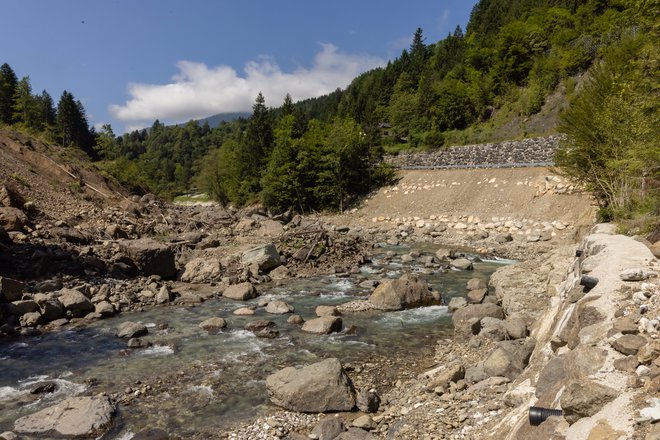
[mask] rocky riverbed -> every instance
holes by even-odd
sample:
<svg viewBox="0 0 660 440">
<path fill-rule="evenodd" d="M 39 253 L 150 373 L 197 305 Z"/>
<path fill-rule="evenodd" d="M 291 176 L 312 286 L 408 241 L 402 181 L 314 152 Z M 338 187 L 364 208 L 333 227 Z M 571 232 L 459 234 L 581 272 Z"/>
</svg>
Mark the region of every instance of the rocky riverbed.
<svg viewBox="0 0 660 440">
<path fill-rule="evenodd" d="M 1 438 L 95 436 L 109 438 L 360 439 L 559 438 L 658 439 L 659 315 L 658 262 L 645 243 L 617 235 L 603 225 L 588 233 L 589 198 L 571 193 L 570 185 L 553 178 L 536 181 L 503 169 L 497 177 L 468 177 L 402 183 L 374 195 L 363 208 L 335 217 L 284 215 L 273 216 L 257 206 L 238 211 L 214 206 L 174 206 L 149 195 L 141 197 L 116 195 L 100 178 L 69 168 L 33 173 L 14 159 L 4 161 L 0 194 L 0 354 L 5 382 L 0 387 Z M 290 406 L 300 382 L 325 390 L 314 378 L 331 375 L 304 375 L 305 368 L 337 357 L 333 370 L 349 401 L 332 408 Z M 531 405 L 562 409 L 565 414 L 532 427 L 526 416 Z M 471 199 L 473 212 L 460 212 L 449 204 L 426 200 L 451 190 L 463 202 Z M 62 191 L 50 178 L 68 179 L 73 172 L 82 180 L 81 190 Z M 16 154 L 35 157 L 31 166 L 41 170 L 36 148 L 18 145 Z M 505 188 L 510 200 L 484 202 L 471 195 L 504 194 Z M 383 212 L 389 203 L 405 205 L 405 212 Z M 500 206 L 512 206 L 516 214 L 503 214 Z M 511 266 L 507 258 L 524 260 Z"/>
</svg>

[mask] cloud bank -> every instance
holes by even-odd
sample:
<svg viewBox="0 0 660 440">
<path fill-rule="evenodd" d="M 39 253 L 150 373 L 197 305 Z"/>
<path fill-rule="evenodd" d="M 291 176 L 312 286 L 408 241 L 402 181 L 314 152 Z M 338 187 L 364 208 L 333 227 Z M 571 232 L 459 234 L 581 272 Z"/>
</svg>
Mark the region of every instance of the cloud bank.
<svg viewBox="0 0 660 440">
<path fill-rule="evenodd" d="M 279 106 L 288 92 L 294 101 L 322 95 L 348 85 L 356 76 L 365 71 L 385 64 L 385 60 L 373 56 L 343 53 L 333 44 L 321 43 L 321 49 L 315 56 L 311 68 L 300 67 L 291 72 L 283 72 L 272 57 L 262 56 L 246 64 L 243 75 L 239 75 L 233 68 L 224 65 L 210 67 L 203 63 L 182 60 L 176 64 L 178 72 L 169 83 L 164 85 L 133 83 L 128 86 L 129 99 L 122 105 L 110 105 L 109 109 L 114 117 L 133 127 L 150 125 L 156 118 L 162 121 L 184 121 L 201 118 L 217 113 L 250 111 L 256 95 L 261 91 L 264 95 L 268 106 Z"/>
</svg>

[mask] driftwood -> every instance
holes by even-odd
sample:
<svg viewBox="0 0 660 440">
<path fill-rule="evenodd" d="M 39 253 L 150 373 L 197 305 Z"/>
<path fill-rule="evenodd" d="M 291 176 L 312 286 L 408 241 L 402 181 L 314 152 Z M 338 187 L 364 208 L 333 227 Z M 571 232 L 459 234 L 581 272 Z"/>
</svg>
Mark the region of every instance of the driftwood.
<svg viewBox="0 0 660 440">
<path fill-rule="evenodd" d="M 304 260 L 303 259 L 303 264 L 306 264 L 308 260 L 316 246 L 318 242 L 321 238 L 322 236 L 322 232 L 321 232 L 316 239 L 310 248 Z"/>
<path fill-rule="evenodd" d="M 44 157 L 54 164 L 55 166 L 59 168 L 67 174 L 73 179 L 79 181 L 83 185 L 100 194 L 107 199 L 111 197 L 93 186 L 87 183 L 80 177 L 75 175 L 69 171 L 63 166 L 59 164 L 49 157 L 44 155 Z"/>
</svg>

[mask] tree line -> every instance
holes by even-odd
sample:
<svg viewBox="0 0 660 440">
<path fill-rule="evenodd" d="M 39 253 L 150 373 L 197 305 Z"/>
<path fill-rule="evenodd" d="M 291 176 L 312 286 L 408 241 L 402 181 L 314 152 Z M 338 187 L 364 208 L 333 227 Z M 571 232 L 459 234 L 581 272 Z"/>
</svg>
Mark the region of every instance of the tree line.
<svg viewBox="0 0 660 440">
<path fill-rule="evenodd" d="M 9 64 L 5 63 L 0 66 L 0 123 L 31 132 L 45 134 L 48 139 L 65 146 L 74 146 L 83 150 L 92 158 L 97 158 L 94 148 L 96 140 L 96 134 L 92 126 L 90 130 L 84 107 L 81 102 L 75 99 L 72 93 L 64 90 L 56 107 L 50 94 L 45 89 L 39 94 L 33 94 L 29 76 L 25 76 L 19 79 Z"/>
<path fill-rule="evenodd" d="M 251 116 L 211 127 L 193 122 L 168 127 L 156 120 L 150 128 L 116 136 L 108 124 L 97 133 L 87 127 L 83 106 L 65 91 L 55 111 L 49 94 L 31 95 L 28 76 L 20 81 L 1 68 L 0 113 L 3 122 L 48 132 L 60 142 L 82 148 L 99 161 L 98 166 L 136 190 L 151 190 L 170 197 L 196 189 L 206 191 L 220 202 L 237 206 L 259 201 L 274 210 L 344 209 L 352 200 L 391 178 L 393 172 L 380 162 L 385 149 L 442 147 L 450 134 L 491 123 L 494 113 L 506 108 L 522 118 L 539 113 L 550 94 L 563 84 L 570 102 L 557 129 L 569 135 L 556 157 L 563 170 L 593 190 L 601 202 L 605 218 L 623 218 L 637 212 L 658 216 L 658 145 L 654 130 L 658 123 L 657 31 L 658 0 L 482 0 L 475 4 L 465 31 L 459 27 L 438 42 L 427 44 L 422 28 L 415 31 L 410 46 L 383 68 L 374 69 L 356 77 L 346 89 L 294 103 L 288 96 L 278 107 L 267 107 L 264 95 L 257 95 Z"/>
</svg>

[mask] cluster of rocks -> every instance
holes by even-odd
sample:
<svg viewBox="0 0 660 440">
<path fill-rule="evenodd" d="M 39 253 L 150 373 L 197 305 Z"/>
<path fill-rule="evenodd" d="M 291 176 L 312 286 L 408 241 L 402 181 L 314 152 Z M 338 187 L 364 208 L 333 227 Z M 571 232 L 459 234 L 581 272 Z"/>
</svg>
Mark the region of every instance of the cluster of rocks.
<svg viewBox="0 0 660 440">
<path fill-rule="evenodd" d="M 0 274 L 5 293 L 0 294 L 0 334 L 34 334 L 44 328 L 111 316 L 118 312 L 174 302 L 178 304 L 197 304 L 212 296 L 243 300 L 257 296 L 256 284 L 324 271 L 335 273 L 354 271 L 363 260 L 368 247 L 359 236 L 352 236 L 341 230 L 327 230 L 319 222 L 288 214 L 272 217 L 260 206 L 237 211 L 218 207 L 181 207 L 167 204 L 150 195 L 124 200 L 121 206 L 110 205 L 104 208 L 86 206 L 68 214 L 66 220 L 55 220 L 35 203 L 26 201 L 16 185 L 6 183 L 0 187 Z M 242 251 L 241 242 L 261 243 L 273 240 L 280 244 L 268 243 Z M 157 241 L 152 234 L 161 235 Z"/>
<path fill-rule="evenodd" d="M 472 243 L 481 242 L 501 245 L 516 240 L 530 243 L 534 242 L 551 240 L 563 231 L 572 229 L 571 225 L 561 221 L 539 221 L 528 219 L 521 219 L 493 217 L 487 221 L 483 220 L 476 216 L 461 215 L 457 216 L 440 215 L 438 216 L 432 215 L 428 218 L 410 217 L 397 218 L 383 217 L 373 217 L 372 223 L 377 224 L 379 228 L 371 228 L 366 231 L 376 234 L 387 230 L 390 236 L 387 241 L 391 245 L 407 239 L 444 237 L 449 234 L 463 236 L 465 240 Z"/>
<path fill-rule="evenodd" d="M 504 190 L 510 187 L 529 187 L 535 190 L 534 197 L 540 197 L 545 195 L 562 194 L 571 194 L 579 190 L 570 180 L 556 175 L 545 175 L 542 179 L 526 177 L 518 180 L 502 179 L 486 176 L 475 182 L 468 182 L 479 187 L 489 187 Z M 388 199 L 398 194 L 407 195 L 436 191 L 439 189 L 448 188 L 459 190 L 468 183 L 459 180 L 433 179 L 409 183 L 403 182 L 382 190 L 382 194 Z"/>
<path fill-rule="evenodd" d="M 658 262 L 644 245 L 628 237 L 613 234 L 611 225 L 597 225 L 592 234 L 585 239 L 562 281 L 553 280 L 547 294 L 555 299 L 545 311 L 539 313 L 535 329 L 537 345 L 527 370 L 512 383 L 506 395 L 513 409 L 496 429 L 524 436 L 533 428 L 516 426 L 525 407 L 531 405 L 562 408 L 564 416 L 551 418 L 535 430 L 547 437 L 557 436 L 595 438 L 632 438 L 633 434 L 648 432 L 648 439 L 658 435 L 657 425 L 650 424 L 660 420 L 656 399 L 659 391 L 660 375 L 659 305 Z"/>
<path fill-rule="evenodd" d="M 59 403 L 32 414 L 17 419 L 14 424 L 14 432 L 0 433 L 0 438 L 8 439 L 18 439 L 15 433 L 33 438 L 32 436 L 54 438 L 94 438 L 104 434 L 111 425 L 114 419 L 116 410 L 115 406 L 107 396 L 100 395 L 91 397 L 74 397 L 66 399 Z"/>
<path fill-rule="evenodd" d="M 378 431 L 388 438 L 569 438 L 656 439 L 659 433 L 660 403 L 657 398 L 660 373 L 659 322 L 660 304 L 657 261 L 643 245 L 629 238 L 605 233 L 601 226 L 581 244 L 581 257 L 575 257 L 575 247 L 560 248 L 550 253 L 498 271 L 491 279 L 482 302 L 454 300 L 457 339 L 439 341 L 436 351 L 436 366 L 415 379 L 399 384 L 382 396 L 381 409 L 385 414 Z M 537 426 L 528 420 L 530 406 L 561 409 L 562 416 L 549 418 Z M 584 275 L 599 279 L 596 286 L 585 289 L 580 283 Z M 517 340 L 506 330 L 510 319 L 521 331 Z M 483 283 L 471 279 L 470 293 L 483 287 Z M 478 312 L 480 308 L 492 308 L 492 317 Z M 474 306 L 474 317 L 460 312 Z"/>
<path fill-rule="evenodd" d="M 285 368 L 267 377 L 266 385 L 271 401 L 275 404 L 288 410 L 306 413 L 318 413 L 359 410 L 366 414 L 352 421 L 353 428 L 347 427 L 340 418 L 327 418 L 323 420 L 314 427 L 308 438 L 323 439 L 356 440 L 367 440 L 376 438 L 367 432 L 376 426 L 368 414 L 376 412 L 380 404 L 380 398 L 375 390 L 365 389 L 356 391 L 339 360 L 331 358 L 317 363 L 298 368 L 292 367 Z"/>
<path fill-rule="evenodd" d="M 548 136 L 550 137 L 532 138 L 523 140 L 463 146 L 455 146 L 431 152 L 407 153 L 401 153 L 395 156 L 386 157 L 387 162 L 399 168 L 468 168 L 512 166 L 549 165 L 554 164 L 554 154 L 562 136 Z"/>
<path fill-rule="evenodd" d="M 657 439 L 660 404 L 657 398 L 660 373 L 660 288 L 657 261 L 643 245 L 629 238 L 610 234 L 600 226 L 580 246 L 580 257 L 575 256 L 575 247 L 563 247 L 496 272 L 489 282 L 475 278 L 468 281 L 466 297 L 455 297 L 450 302 L 457 337 L 437 342 L 435 358 L 436 366 L 405 382 L 399 381 L 381 396 L 376 413 L 364 411 L 352 416 L 329 417 L 320 422 L 312 421 L 276 438 L 321 438 L 322 426 L 335 430 L 333 435 L 346 435 L 346 427 L 353 427 L 352 435 L 362 438 L 357 426 L 374 438 L 439 439 L 480 438 L 619 438 Z M 269 378 L 269 390 L 275 402 L 296 411 L 305 409 L 288 403 L 302 401 L 291 396 L 313 386 L 297 375 L 305 376 L 306 369 L 287 368 Z M 532 425 L 528 419 L 530 406 L 562 409 L 561 415 Z M 352 405 L 346 378 L 337 372 L 331 382 L 344 391 L 345 402 L 342 411 Z M 597 285 L 586 288 L 579 283 L 585 275 L 598 278 Z M 313 412 L 324 410 L 314 402 Z M 298 380 L 304 385 L 300 389 L 293 386 Z"/>
</svg>

